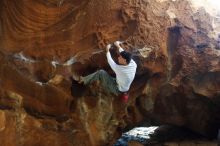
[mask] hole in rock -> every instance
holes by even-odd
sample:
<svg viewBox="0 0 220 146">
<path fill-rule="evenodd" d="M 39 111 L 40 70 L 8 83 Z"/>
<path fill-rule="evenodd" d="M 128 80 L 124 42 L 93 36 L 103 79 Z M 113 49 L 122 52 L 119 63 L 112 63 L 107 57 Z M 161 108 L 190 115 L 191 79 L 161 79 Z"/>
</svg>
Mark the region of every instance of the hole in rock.
<svg viewBox="0 0 220 146">
<path fill-rule="evenodd" d="M 178 47 L 178 41 L 180 37 L 180 27 L 174 26 L 176 27 L 173 27 L 169 28 L 168 41 L 167 39 L 168 46 L 168 50 L 170 58 L 170 62 L 171 61 L 173 65 L 172 66 L 171 77 L 174 77 L 182 67 L 182 64 L 183 62 L 181 57 L 177 55 L 175 55 L 175 53 Z"/>
<path fill-rule="evenodd" d="M 177 49 L 179 37 L 180 37 L 180 27 L 176 26 L 174 27 L 172 27 L 168 29 L 169 33 L 168 31 L 168 41 L 167 39 L 168 43 L 167 41 L 169 54 L 170 55 L 174 54 L 176 49 Z"/>
<path fill-rule="evenodd" d="M 203 49 L 208 47 L 208 44 L 202 43 L 203 44 L 199 44 L 195 47 L 198 49 Z"/>
</svg>

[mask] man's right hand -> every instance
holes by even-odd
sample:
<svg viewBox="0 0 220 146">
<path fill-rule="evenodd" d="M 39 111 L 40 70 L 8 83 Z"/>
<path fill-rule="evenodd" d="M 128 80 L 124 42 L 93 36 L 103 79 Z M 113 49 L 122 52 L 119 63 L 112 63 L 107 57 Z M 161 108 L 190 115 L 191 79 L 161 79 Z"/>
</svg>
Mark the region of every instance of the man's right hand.
<svg viewBox="0 0 220 146">
<path fill-rule="evenodd" d="M 106 52 L 110 52 L 109 51 L 111 47 L 111 44 L 108 44 L 106 47 Z"/>
</svg>

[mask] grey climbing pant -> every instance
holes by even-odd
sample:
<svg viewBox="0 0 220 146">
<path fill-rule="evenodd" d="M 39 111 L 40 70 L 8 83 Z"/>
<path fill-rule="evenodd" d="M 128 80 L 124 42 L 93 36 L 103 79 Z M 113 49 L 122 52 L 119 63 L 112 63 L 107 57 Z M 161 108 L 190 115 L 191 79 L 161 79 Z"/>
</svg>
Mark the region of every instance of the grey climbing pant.
<svg viewBox="0 0 220 146">
<path fill-rule="evenodd" d="M 99 70 L 87 76 L 83 77 L 82 78 L 83 83 L 86 85 L 87 85 L 95 81 L 100 81 L 101 86 L 105 89 L 104 90 L 110 93 L 112 93 L 116 95 L 120 94 L 119 93 L 118 87 L 117 84 L 116 79 L 110 76 L 106 71 L 102 70 Z"/>
</svg>

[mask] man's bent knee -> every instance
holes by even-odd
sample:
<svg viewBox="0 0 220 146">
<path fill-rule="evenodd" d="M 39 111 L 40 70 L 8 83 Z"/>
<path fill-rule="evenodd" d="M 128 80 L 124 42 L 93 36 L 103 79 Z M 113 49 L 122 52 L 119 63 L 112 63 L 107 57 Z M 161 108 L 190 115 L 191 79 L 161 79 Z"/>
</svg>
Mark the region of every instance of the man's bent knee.
<svg viewBox="0 0 220 146">
<path fill-rule="evenodd" d="M 99 74 L 107 74 L 107 72 L 106 71 L 101 69 L 101 70 L 98 71 Z"/>
</svg>

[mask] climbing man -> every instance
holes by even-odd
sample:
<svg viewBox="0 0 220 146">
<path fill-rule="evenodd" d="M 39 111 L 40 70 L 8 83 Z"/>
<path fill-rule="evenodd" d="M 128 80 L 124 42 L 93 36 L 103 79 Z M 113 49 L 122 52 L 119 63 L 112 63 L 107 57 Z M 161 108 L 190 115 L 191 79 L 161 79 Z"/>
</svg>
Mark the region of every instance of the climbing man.
<svg viewBox="0 0 220 146">
<path fill-rule="evenodd" d="M 101 84 L 101 85 L 105 90 L 114 94 L 118 96 L 119 95 L 122 100 L 125 104 L 128 100 L 128 92 L 131 84 L 134 79 L 136 71 L 137 65 L 133 59 L 131 53 L 124 51 L 122 47 L 120 46 L 121 42 L 117 41 L 113 43 L 118 49 L 120 54 L 118 57 L 118 64 L 112 59 L 110 51 L 109 51 L 111 47 L 111 43 L 106 46 L 106 51 L 107 59 L 108 63 L 113 71 L 115 72 L 116 76 L 116 78 L 114 78 L 107 73 L 106 71 L 102 70 L 100 70 L 94 73 L 84 77 L 80 76 L 80 77 L 73 75 L 73 79 L 79 82 L 79 83 L 83 83 L 86 85 L 94 81 L 99 80 Z"/>
</svg>

